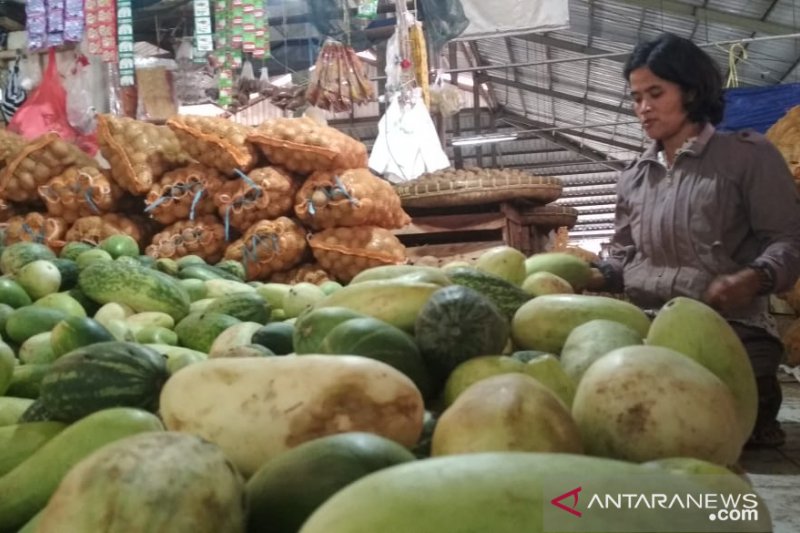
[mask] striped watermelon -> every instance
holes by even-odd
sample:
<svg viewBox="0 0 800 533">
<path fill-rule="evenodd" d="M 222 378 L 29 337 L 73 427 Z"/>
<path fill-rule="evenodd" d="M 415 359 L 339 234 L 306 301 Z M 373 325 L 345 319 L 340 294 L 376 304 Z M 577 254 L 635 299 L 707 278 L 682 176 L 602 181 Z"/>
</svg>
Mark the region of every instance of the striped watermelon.
<svg viewBox="0 0 800 533">
<path fill-rule="evenodd" d="M 135 407 L 153 412 L 157 411 L 160 392 L 168 377 L 165 356 L 145 346 L 124 342 L 102 342 L 79 348 L 59 358 L 52 366 L 42 381 L 40 399 L 54 420 L 71 423 L 94 412 L 113 407 Z"/>
<path fill-rule="evenodd" d="M 178 284 L 178 280 L 158 271 L 117 261 L 98 261 L 88 266 L 80 273 L 78 281 L 79 288 L 91 299 L 102 304 L 114 302 L 127 305 L 137 312 L 157 311 L 169 314 L 177 322 L 189 314 L 190 298 L 186 290 Z"/>
</svg>

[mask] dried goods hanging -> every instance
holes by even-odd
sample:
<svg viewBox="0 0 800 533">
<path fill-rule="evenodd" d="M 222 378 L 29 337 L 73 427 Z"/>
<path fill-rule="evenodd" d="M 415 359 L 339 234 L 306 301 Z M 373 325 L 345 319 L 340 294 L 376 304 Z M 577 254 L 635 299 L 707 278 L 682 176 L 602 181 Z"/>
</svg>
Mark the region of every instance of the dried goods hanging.
<svg viewBox="0 0 800 533">
<path fill-rule="evenodd" d="M 135 72 L 135 57 L 134 48 L 132 8 L 130 0 L 117 0 L 117 30 L 119 69 L 119 82 L 121 87 L 130 87 L 136 85 Z"/>
<path fill-rule="evenodd" d="M 209 52 L 214 51 L 213 33 L 210 0 L 194 0 L 193 5 L 195 29 L 195 51 L 197 55 L 204 56 Z"/>
<path fill-rule="evenodd" d="M 217 104 L 222 107 L 226 108 L 232 103 L 234 57 L 233 38 L 233 0 L 215 0 L 214 8 L 215 14 L 215 33 L 216 37 L 214 58 L 219 71 L 217 84 L 219 92 Z"/>
<path fill-rule="evenodd" d="M 354 105 L 363 105 L 375 100 L 375 94 L 372 82 L 368 79 L 360 59 L 352 48 L 332 39 L 328 39 L 324 43 L 317 60 L 306 95 L 307 100 L 310 104 L 325 110 L 336 112 L 350 111 Z"/>
<path fill-rule="evenodd" d="M 26 27 L 29 49 L 36 50 L 61 46 L 67 43 L 78 43 L 83 39 L 84 16 L 84 4 L 82 0 L 29 0 L 25 2 L 26 18 Z"/>
<path fill-rule="evenodd" d="M 85 0 L 84 6 L 85 12 L 86 35 L 88 44 L 88 54 L 98 56 L 105 62 L 114 63 L 117 59 L 117 44 L 116 37 L 117 31 L 115 6 L 104 0 Z"/>
</svg>

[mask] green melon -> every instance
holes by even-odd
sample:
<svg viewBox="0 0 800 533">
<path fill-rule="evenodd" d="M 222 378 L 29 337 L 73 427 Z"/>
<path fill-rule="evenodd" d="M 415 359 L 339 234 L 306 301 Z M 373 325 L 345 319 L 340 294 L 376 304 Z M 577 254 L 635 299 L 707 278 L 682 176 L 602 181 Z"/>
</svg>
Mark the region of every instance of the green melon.
<svg viewBox="0 0 800 533">
<path fill-rule="evenodd" d="M 285 355 L 294 352 L 293 338 L 295 327 L 291 324 L 283 322 L 273 322 L 262 327 L 254 333 L 251 339 L 252 343 L 260 345 L 270 350 L 276 355 Z"/>
<path fill-rule="evenodd" d="M 319 353 L 327 354 L 358 355 L 383 362 L 400 371 L 411 379 L 425 398 L 430 398 L 434 392 L 432 382 L 419 350 L 412 337 L 403 331 L 376 318 L 366 317 L 348 320 L 337 325 L 326 335 L 321 344 Z"/>
<path fill-rule="evenodd" d="M 524 254 L 515 248 L 508 246 L 499 246 L 490 249 L 482 253 L 475 263 L 477 269 L 499 277 L 517 286 L 521 285 L 524 280 L 526 275 L 525 262 L 526 258 Z"/>
<path fill-rule="evenodd" d="M 256 472 L 246 485 L 246 491 L 250 506 L 248 518 L 248 531 L 269 531 L 273 533 L 296 533 L 308 517 L 335 493 L 359 479 L 377 471 L 403 463 L 414 461 L 414 456 L 399 444 L 379 436 L 365 433 L 345 433 L 316 439 L 302 444 L 269 461 Z"/>
<path fill-rule="evenodd" d="M 567 281 L 577 293 L 585 288 L 591 277 L 591 266 L 587 262 L 580 258 L 570 254 L 559 252 L 547 252 L 533 255 L 525 260 L 526 275 L 530 276 L 535 273 L 542 272 L 553 274 Z"/>
<path fill-rule="evenodd" d="M 445 378 L 460 364 L 473 357 L 501 353 L 507 342 L 509 333 L 509 324 L 498 308 L 487 298 L 475 291 L 466 287 L 455 285 L 436 290 L 422 308 L 415 323 L 415 337 L 428 367 L 441 378 Z"/>
<path fill-rule="evenodd" d="M 156 412 L 161 388 L 168 377 L 165 356 L 141 345 L 123 342 L 104 342 L 83 347 L 66 354 L 53 363 L 41 383 L 41 398 L 47 410 L 58 420 L 71 423 L 92 413 L 112 407 L 134 407 Z"/>
<path fill-rule="evenodd" d="M 217 337 L 228 328 L 241 322 L 240 320 L 232 316 L 216 313 L 204 313 L 192 313 L 178 323 L 174 330 L 178 337 L 181 346 L 205 353 L 209 353 Z"/>
</svg>

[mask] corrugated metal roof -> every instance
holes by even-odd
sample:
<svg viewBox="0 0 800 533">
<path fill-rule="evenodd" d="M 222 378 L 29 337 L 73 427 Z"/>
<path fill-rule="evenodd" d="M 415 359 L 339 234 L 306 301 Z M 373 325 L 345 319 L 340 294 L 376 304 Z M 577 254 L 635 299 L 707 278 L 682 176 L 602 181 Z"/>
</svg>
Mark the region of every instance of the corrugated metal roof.
<svg viewBox="0 0 800 533">
<path fill-rule="evenodd" d="M 800 0 L 643 0 L 637 5 L 631 0 L 570 0 L 570 28 L 560 31 L 503 38 L 484 39 L 477 42 L 478 62 L 494 66 L 529 63 L 533 65 L 486 70 L 494 97 L 511 123 L 525 136 L 552 136 L 540 146 L 556 146 L 550 142 L 561 142 L 561 152 L 524 154 L 526 149 L 535 150 L 528 139 L 499 145 L 499 164 L 515 168 L 528 168 L 534 173 L 561 177 L 565 187 L 560 204 L 574 206 L 581 212 L 575 231 L 602 236 L 609 235 L 614 216 L 614 189 L 618 173 L 593 160 L 602 157 L 623 162 L 635 159 L 648 142 L 632 112 L 627 84 L 622 75 L 625 56 L 584 60 L 587 55 L 630 52 L 639 41 L 655 38 L 666 30 L 690 38 L 702 46 L 718 63 L 723 76 L 728 77 L 732 41 L 800 32 Z M 761 86 L 800 80 L 800 38 L 788 38 L 745 43 L 746 57 L 737 59 L 735 66 L 740 86 Z M 474 67 L 459 56 L 459 67 Z"/>
</svg>

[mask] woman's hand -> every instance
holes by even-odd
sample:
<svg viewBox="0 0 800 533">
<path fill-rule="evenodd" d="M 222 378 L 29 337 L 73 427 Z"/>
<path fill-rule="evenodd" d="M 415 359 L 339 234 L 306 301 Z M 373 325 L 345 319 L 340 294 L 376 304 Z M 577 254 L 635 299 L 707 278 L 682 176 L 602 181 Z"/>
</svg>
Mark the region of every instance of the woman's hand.
<svg viewBox="0 0 800 533">
<path fill-rule="evenodd" d="M 598 268 L 591 268 L 591 276 L 587 284 L 587 289 L 591 291 L 599 292 L 605 289 L 606 283 L 606 279 Z"/>
<path fill-rule="evenodd" d="M 732 312 L 746 307 L 754 300 L 758 293 L 761 285 L 761 280 L 759 274 L 751 268 L 746 268 L 734 274 L 717 277 L 709 286 L 704 296 L 704 301 L 713 308 L 722 312 Z"/>
</svg>

